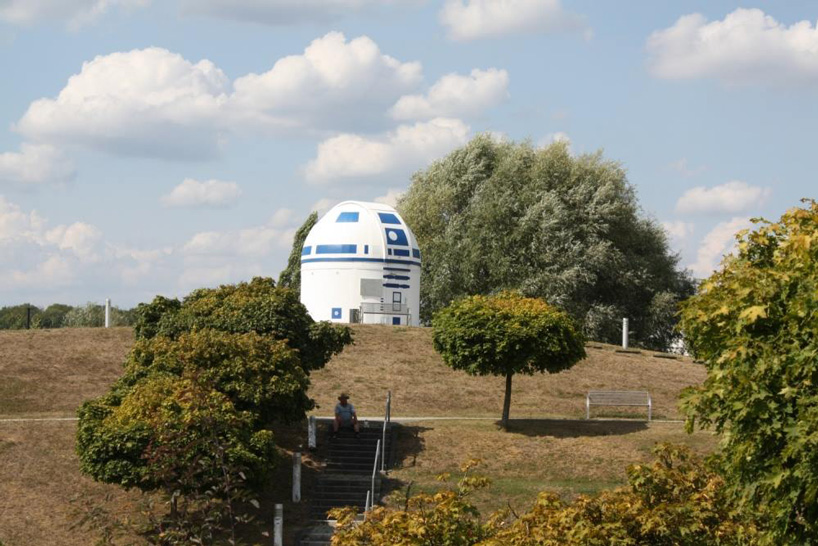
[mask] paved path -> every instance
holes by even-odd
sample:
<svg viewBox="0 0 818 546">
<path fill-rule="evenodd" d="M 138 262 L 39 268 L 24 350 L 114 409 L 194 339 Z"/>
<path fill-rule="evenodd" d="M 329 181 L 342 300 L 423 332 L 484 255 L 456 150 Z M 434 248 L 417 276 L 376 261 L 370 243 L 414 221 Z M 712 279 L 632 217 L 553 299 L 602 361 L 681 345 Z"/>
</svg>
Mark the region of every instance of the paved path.
<svg viewBox="0 0 818 546">
<path fill-rule="evenodd" d="M 447 416 L 418 416 L 414 417 L 408 417 L 392 418 L 392 421 L 399 422 L 440 421 L 499 421 L 499 417 L 469 417 Z M 77 417 L 48 417 L 44 418 L 8 418 L 0 419 L 0 423 L 5 422 L 31 422 L 78 421 Z M 519 422 L 522 421 L 549 421 L 580 422 L 588 422 L 588 420 L 582 419 L 575 419 L 552 417 L 531 417 L 527 418 L 512 418 L 511 421 Z M 596 418 L 589 421 L 602 421 L 624 422 L 639 421 L 634 419 Z M 662 419 L 653 419 L 651 423 L 684 423 L 684 420 Z M 380 420 L 374 417 L 359 417 L 360 421 L 380 422 Z M 334 417 L 316 416 L 317 419 L 323 419 L 331 421 Z"/>
</svg>

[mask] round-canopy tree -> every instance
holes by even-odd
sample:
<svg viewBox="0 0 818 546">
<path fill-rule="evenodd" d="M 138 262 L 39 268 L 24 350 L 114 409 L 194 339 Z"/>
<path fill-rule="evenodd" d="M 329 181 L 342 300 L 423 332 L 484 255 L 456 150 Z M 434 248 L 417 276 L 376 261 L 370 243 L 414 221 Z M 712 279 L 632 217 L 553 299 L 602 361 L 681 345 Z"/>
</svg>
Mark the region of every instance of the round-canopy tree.
<svg viewBox="0 0 818 546">
<path fill-rule="evenodd" d="M 588 337 L 601 341 L 616 342 L 622 317 L 631 318 L 632 341 L 656 349 L 665 349 L 673 340 L 676 303 L 693 293 L 693 283 L 686 272 L 676 269 L 678 257 L 669 251 L 666 235 L 660 224 L 642 215 L 637 199 L 621 165 L 598 154 L 572 156 L 565 144 L 557 143 L 543 149 L 527 143 L 501 142 L 484 135 L 413 176 L 412 185 L 396 207 L 417 237 L 424 258 L 421 286 L 421 319 L 428 322 L 435 312 L 460 296 L 493 293 L 504 289 L 517 290 L 527 296 L 538 297 L 561 307 L 582 323 Z"/>
<path fill-rule="evenodd" d="M 513 375 L 518 373 L 532 375 L 536 372 L 555 373 L 569 368 L 585 357 L 584 338 L 571 317 L 539 299 L 525 297 L 515 292 L 505 292 L 492 296 L 473 296 L 460 299 L 435 314 L 433 321 L 433 340 L 435 349 L 440 352 L 447 365 L 474 375 L 497 375 L 506 377 L 506 384 L 502 418 L 503 427 L 508 427 Z"/>
<path fill-rule="evenodd" d="M 744 505 L 771 519 L 771 544 L 818 544 L 818 204 L 811 200 L 806 208 L 791 209 L 776 223 L 761 222 L 756 231 L 740 234 L 737 254 L 724 260 L 722 267 L 701 285 L 699 293 L 683 306 L 682 328 L 696 355 L 707 363 L 708 377 L 702 386 L 688 391 L 684 399 L 690 429 L 697 422 L 723 434 L 723 471 L 728 484 Z"/>
</svg>

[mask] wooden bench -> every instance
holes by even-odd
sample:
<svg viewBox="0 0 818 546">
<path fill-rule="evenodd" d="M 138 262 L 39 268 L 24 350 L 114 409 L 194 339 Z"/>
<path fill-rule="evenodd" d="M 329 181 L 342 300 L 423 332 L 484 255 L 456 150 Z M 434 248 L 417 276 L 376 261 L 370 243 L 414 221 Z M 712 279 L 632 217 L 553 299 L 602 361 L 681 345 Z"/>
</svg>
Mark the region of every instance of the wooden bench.
<svg viewBox="0 0 818 546">
<path fill-rule="evenodd" d="M 589 391 L 586 396 L 586 419 L 590 419 L 590 410 L 591 406 L 630 406 L 647 407 L 648 413 L 648 421 L 652 420 L 652 401 L 650 395 L 647 391 Z"/>
</svg>

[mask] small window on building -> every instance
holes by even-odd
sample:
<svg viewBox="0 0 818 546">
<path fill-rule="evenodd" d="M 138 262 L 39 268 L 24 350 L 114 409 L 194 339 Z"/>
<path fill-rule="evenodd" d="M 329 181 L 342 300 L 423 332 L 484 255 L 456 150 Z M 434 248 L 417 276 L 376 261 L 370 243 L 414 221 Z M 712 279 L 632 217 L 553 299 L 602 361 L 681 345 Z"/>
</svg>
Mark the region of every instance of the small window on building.
<svg viewBox="0 0 818 546">
<path fill-rule="evenodd" d="M 393 310 L 394 311 L 400 312 L 401 308 L 402 299 L 401 294 L 400 292 L 393 292 L 392 304 Z"/>
<path fill-rule="evenodd" d="M 397 216 L 391 213 L 378 213 L 381 223 L 386 224 L 395 224 L 400 225 L 401 223 Z"/>
<path fill-rule="evenodd" d="M 338 223 L 355 223 L 359 221 L 359 212 L 341 212 L 338 217 L 336 221 Z"/>
</svg>

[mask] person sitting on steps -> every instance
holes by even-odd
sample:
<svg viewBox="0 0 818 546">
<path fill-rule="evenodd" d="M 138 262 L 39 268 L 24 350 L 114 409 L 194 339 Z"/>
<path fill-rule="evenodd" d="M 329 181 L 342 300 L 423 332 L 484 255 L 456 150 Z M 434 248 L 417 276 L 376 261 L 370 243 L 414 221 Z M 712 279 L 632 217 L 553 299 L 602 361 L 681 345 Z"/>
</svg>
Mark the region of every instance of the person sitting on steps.
<svg viewBox="0 0 818 546">
<path fill-rule="evenodd" d="M 335 408 L 335 418 L 333 424 L 333 430 L 332 439 L 336 438 L 340 428 L 352 428 L 355 433 L 356 438 L 360 438 L 357 415 L 353 405 L 348 402 L 349 396 L 342 392 L 338 398 L 339 402 Z"/>
</svg>

